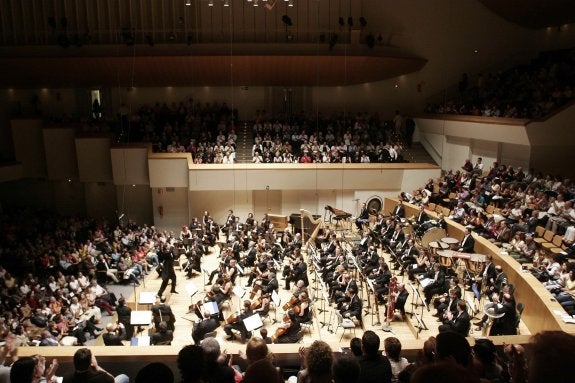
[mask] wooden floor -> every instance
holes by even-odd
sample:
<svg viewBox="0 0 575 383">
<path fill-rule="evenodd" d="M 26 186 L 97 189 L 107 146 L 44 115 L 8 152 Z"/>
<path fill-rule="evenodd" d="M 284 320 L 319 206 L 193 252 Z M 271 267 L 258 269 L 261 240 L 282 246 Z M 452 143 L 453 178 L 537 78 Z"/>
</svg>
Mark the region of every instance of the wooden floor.
<svg viewBox="0 0 575 383">
<path fill-rule="evenodd" d="M 361 337 L 363 330 L 374 330 L 382 339 L 393 335 L 402 341 L 428 338 L 437 334 L 440 323 L 432 315 L 436 310 L 429 311 L 420 305 L 415 305 L 416 298 L 411 285 L 406 285 L 410 295 L 406 304 L 407 318 L 402 321 L 396 313 L 396 318 L 387 325 L 384 313 L 384 306 L 380 305 L 377 310 L 374 304 L 372 295 L 368 296 L 365 286 L 360 296 L 363 301 L 364 312 L 363 321 L 363 329 L 358 327 L 355 331 L 355 336 Z M 205 286 L 208 276 L 196 274 L 190 279 L 186 279 L 184 272 L 176 268 L 178 294 L 169 294 L 169 286 L 166 290 L 168 301 L 176 317 L 173 345 L 185 345 L 193 343 L 191 336 L 192 322 L 198 321 L 196 315 L 188 312 L 189 304 L 198 302 L 203 297 L 209 286 Z M 325 341 L 335 350 L 341 347 L 347 347 L 354 333 L 347 330 L 344 335 L 342 327 L 337 328 L 337 318 L 334 313 L 334 307 L 322 301 L 318 282 L 313 282 L 315 278 L 313 267 L 308 267 L 309 278 L 311 287 L 316 289 L 311 295 L 318 297 L 313 306 L 314 314 L 313 327 L 305 333 L 302 343 L 309 344 L 318 339 Z M 162 280 L 157 277 L 157 273 L 152 272 L 141 286 L 130 290 L 129 295 L 124 294 L 132 308 L 136 303 L 135 298 L 143 292 L 157 293 Z M 202 260 L 202 269 L 210 272 L 217 267 L 219 260 L 219 249 L 216 245 Z M 274 310 L 273 305 L 270 311 L 270 320 L 265 320 L 264 325 L 271 336 L 277 327 L 274 317 L 281 322 L 284 312 L 280 307 Z M 224 318 L 238 310 L 241 298 L 233 295 L 230 307 L 224 306 Z M 282 302 L 286 302 L 291 296 L 290 292 L 283 289 L 285 283 L 284 279 L 279 279 L 280 288 L 278 292 Z M 228 346 L 223 328 L 217 329 L 219 341 L 224 349 Z M 357 234 L 349 231 L 340 233 L 350 240 L 357 238 Z M 474 330 L 473 324 L 470 337 L 480 337 L 486 334 Z M 522 335 L 528 335 L 529 331 L 522 322 L 519 329 Z M 191 297 L 188 293 L 192 283 L 199 291 Z M 238 283 L 243 287 L 246 283 L 248 276 L 238 278 Z M 466 300 L 472 300 L 473 294 L 466 290 Z M 398 281 L 408 283 L 407 277 L 399 276 Z M 138 304 L 138 310 L 146 310 L 149 306 Z M 388 260 L 390 255 L 379 251 L 381 256 Z M 473 320 L 478 320 L 482 314 L 481 310 Z M 259 335 L 257 330 L 253 335 Z M 237 339 L 234 344 L 240 344 Z M 482 309 L 480 303 L 477 308 Z"/>
</svg>

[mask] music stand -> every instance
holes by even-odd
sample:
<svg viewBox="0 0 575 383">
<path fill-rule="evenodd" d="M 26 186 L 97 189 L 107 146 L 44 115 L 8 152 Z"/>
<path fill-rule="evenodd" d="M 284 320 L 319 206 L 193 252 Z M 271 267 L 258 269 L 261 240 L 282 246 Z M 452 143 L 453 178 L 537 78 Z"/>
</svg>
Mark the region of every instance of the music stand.
<svg viewBox="0 0 575 383">
<path fill-rule="evenodd" d="M 135 310 L 131 311 L 130 318 L 130 325 L 137 326 L 136 334 L 137 334 L 143 331 L 142 326 L 149 326 L 152 322 L 152 311 L 148 310 L 144 311 L 139 311 Z"/>
<path fill-rule="evenodd" d="M 419 329 L 418 334 L 422 329 L 429 330 L 423 321 L 423 310 L 424 306 L 429 312 L 429 309 L 426 302 L 425 301 L 421 296 L 418 290 L 414 285 L 410 284 L 409 284 L 411 287 L 414 293 L 414 297 L 415 303 L 412 303 L 413 306 L 420 306 L 419 301 L 420 299 L 422 302 L 421 307 L 421 316 L 418 316 L 414 309 L 412 313 L 412 318 L 414 315 L 418 323 L 418 327 Z"/>
<path fill-rule="evenodd" d="M 138 311 L 138 304 L 145 305 L 151 305 L 155 303 L 156 299 L 156 293 L 154 292 L 145 292 L 141 291 L 139 295 L 139 299 L 136 301 L 136 305 L 135 310 Z"/>
</svg>

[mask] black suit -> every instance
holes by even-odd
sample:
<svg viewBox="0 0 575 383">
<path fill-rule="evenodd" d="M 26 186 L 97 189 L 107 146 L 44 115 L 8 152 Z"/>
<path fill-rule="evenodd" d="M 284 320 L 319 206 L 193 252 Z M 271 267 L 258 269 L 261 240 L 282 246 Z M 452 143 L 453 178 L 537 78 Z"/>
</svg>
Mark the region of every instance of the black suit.
<svg viewBox="0 0 575 383">
<path fill-rule="evenodd" d="M 106 332 L 106 333 L 102 335 L 104 343 L 107 346 L 123 346 L 122 340 L 126 339 L 126 333 L 124 328 L 120 327 L 119 328 L 120 332 L 121 333 L 117 334 L 114 332 Z"/>
<path fill-rule="evenodd" d="M 262 294 L 265 294 L 270 293 L 275 290 L 277 291 L 279 287 L 279 284 L 277 278 L 273 278 L 264 286 L 262 286 Z"/>
<path fill-rule="evenodd" d="M 504 303 L 495 307 L 494 313 L 497 315 L 503 314 L 503 316 L 499 318 L 494 319 L 494 321 L 490 331 L 490 336 L 503 335 L 516 335 L 516 321 L 517 317 L 515 308 L 513 302 L 504 302 Z"/>
<path fill-rule="evenodd" d="M 434 278 L 434 282 L 425 287 L 424 290 L 425 298 L 428 304 L 431 300 L 434 294 L 439 294 L 444 292 L 445 288 L 445 273 L 440 270 Z"/>
<path fill-rule="evenodd" d="M 220 326 L 219 322 L 214 318 L 208 318 L 198 323 L 195 327 L 192 333 L 192 337 L 196 345 L 200 345 L 199 344 L 206 334 L 215 330 Z"/>
<path fill-rule="evenodd" d="M 471 234 L 467 235 L 469 236 L 464 237 L 459 246 L 459 251 L 466 253 L 474 253 L 474 247 L 475 241 Z"/>
<path fill-rule="evenodd" d="M 398 204 L 394 209 L 392 213 L 392 216 L 396 216 L 400 218 L 404 218 L 405 216 L 405 208 L 403 204 Z"/>
<path fill-rule="evenodd" d="M 452 320 L 446 321 L 443 325 L 439 326 L 439 331 L 442 332 L 451 330 L 460 334 L 466 337 L 468 335 L 471 323 L 469 314 L 465 310 L 455 315 Z"/>
<path fill-rule="evenodd" d="M 153 334 L 150 341 L 151 345 L 170 345 L 173 339 L 173 333 L 170 329 L 165 332 L 157 332 Z"/>
<path fill-rule="evenodd" d="M 403 317 L 405 314 L 405 309 L 404 307 L 408 298 L 409 294 L 409 293 L 405 288 L 401 291 L 400 291 L 396 298 L 395 305 L 395 309 L 400 310 L 400 311 Z"/>
<path fill-rule="evenodd" d="M 162 283 L 157 295 L 161 297 L 165 290 L 170 280 L 171 280 L 171 291 L 172 293 L 176 291 L 176 276 L 174 268 L 174 256 L 172 252 L 168 251 L 160 251 L 158 254 L 159 261 L 162 262 Z"/>
<path fill-rule="evenodd" d="M 341 312 L 341 314 L 345 317 L 355 317 L 360 321 L 361 321 L 362 313 L 362 304 L 360 299 L 357 295 L 357 294 L 353 296 L 346 309 Z"/>
</svg>

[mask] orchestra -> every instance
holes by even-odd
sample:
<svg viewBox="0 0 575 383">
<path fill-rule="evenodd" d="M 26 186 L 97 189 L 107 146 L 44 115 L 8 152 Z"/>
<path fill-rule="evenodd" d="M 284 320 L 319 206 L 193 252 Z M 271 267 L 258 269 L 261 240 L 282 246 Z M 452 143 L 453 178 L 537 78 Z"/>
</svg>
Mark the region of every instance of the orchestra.
<svg viewBox="0 0 575 383">
<path fill-rule="evenodd" d="M 229 342 L 239 338 L 243 342 L 252 337 L 243 320 L 257 313 L 262 318 L 269 317 L 269 310 L 275 311 L 275 318 L 283 318 L 276 326 L 271 319 L 268 330 L 274 343 L 294 343 L 302 339 L 301 325 L 311 322 L 319 306 L 327 307 L 328 317 L 333 311 L 361 326 L 366 315 L 377 316 L 379 322 L 379 305 L 385 306 L 382 317 L 387 323 L 397 319 L 395 312 L 400 311 L 402 321 L 406 319 L 406 303 L 409 293 L 405 286 L 406 278 L 421 290 L 424 304 L 435 308 L 435 315 L 445 328 L 456 325 L 456 321 L 461 315 L 456 306 L 461 300 L 461 289 L 450 265 L 445 263 L 441 251 L 421 240 L 431 230 L 444 230 L 445 221 L 441 214 L 433 221 L 422 207 L 410 218 L 406 218 L 405 207 L 400 199 L 396 207 L 387 215 L 383 212 L 368 212 L 365 202 L 357 219 L 356 238 L 352 241 L 329 227 L 315 233 L 311 238 L 287 229 L 280 231 L 275 229 L 266 213 L 258 224 L 251 213 L 244 223 L 229 209 L 224 225 L 218 226 L 207 210 L 201 220 L 194 218 L 170 243 L 162 244 L 158 256 L 162 262 L 170 253 L 174 262 L 180 250 L 187 260 L 181 267 L 190 279 L 196 273 L 203 274 L 202 259 L 210 254 L 210 248 L 219 247 L 218 267 L 209 272 L 204 293 L 188 308 L 198 316 L 191 335 L 198 344 L 205 335 L 222 326 Z M 505 283 L 504 274 L 496 273 L 489 257 L 480 271 L 472 274 L 473 287 L 487 295 L 499 291 Z M 464 237 L 456 246 L 460 251 L 473 250 L 472 237 L 467 230 Z M 241 309 L 234 309 L 237 299 L 231 300 L 239 283 L 246 288 L 241 298 Z M 206 311 L 204 304 L 214 302 L 218 309 L 213 313 Z M 347 213 L 331 208 L 331 212 L 342 218 Z M 278 292 L 281 278 L 285 283 L 281 299 Z M 327 321 L 328 329 L 335 325 Z M 507 296 L 499 299 L 508 303 Z"/>
</svg>

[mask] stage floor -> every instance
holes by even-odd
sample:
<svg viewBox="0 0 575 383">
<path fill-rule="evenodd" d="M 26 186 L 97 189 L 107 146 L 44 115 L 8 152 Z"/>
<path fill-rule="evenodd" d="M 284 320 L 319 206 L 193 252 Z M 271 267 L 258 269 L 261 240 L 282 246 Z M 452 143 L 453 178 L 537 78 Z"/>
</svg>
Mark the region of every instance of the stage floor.
<svg viewBox="0 0 575 383">
<path fill-rule="evenodd" d="M 429 311 L 420 305 L 414 305 L 416 298 L 407 277 L 399 276 L 397 281 L 405 282 L 410 295 L 405 307 L 408 314 L 403 321 L 397 312 L 394 320 L 387 324 L 385 320 L 384 306 L 379 304 L 379 311 L 375 307 L 372 294 L 368 298 L 366 286 L 363 287 L 363 294 L 359 294 L 363 301 L 363 328 L 356 327 L 355 336 L 361 337 L 364 330 L 374 330 L 382 339 L 393 336 L 404 342 L 427 338 L 438 334 L 438 327 L 441 323 L 433 315 L 435 311 L 432 306 Z M 210 286 L 206 286 L 208 276 L 196 274 L 190 279 L 186 279 L 185 273 L 176 267 L 178 294 L 169 294 L 169 286 L 165 293 L 176 318 L 173 345 L 182 346 L 193 343 L 191 336 L 193 322 L 199 321 L 196 315 L 188 312 L 189 305 L 202 299 Z M 318 339 L 329 343 L 334 350 L 349 346 L 349 341 L 354 335 L 353 331 L 346 330 L 343 335 L 343 328 L 337 328 L 337 316 L 333 313 L 335 307 L 322 301 L 318 282 L 314 283 L 315 276 L 312 267 L 308 267 L 308 276 L 313 297 L 318 297 L 313 306 L 314 318 L 310 331 L 305 330 L 302 344 L 309 344 Z M 132 308 L 136 307 L 136 299 L 142 293 L 156 294 L 159 289 L 161 281 L 156 272 L 151 272 L 146 278 L 144 283 L 137 287 L 110 285 L 109 290 L 123 293 Z M 224 305 L 224 318 L 237 311 L 243 299 L 248 298 L 250 289 L 244 287 L 248 279 L 247 275 L 237 279 L 238 284 L 248 291 L 243 298 L 232 295 L 231 305 Z M 201 268 L 210 272 L 218 267 L 220 250 L 217 246 L 210 248 L 210 254 L 203 256 Z M 269 336 L 273 335 L 278 325 L 273 319 L 280 321 L 285 314 L 281 307 L 275 308 L 273 304 L 270 313 L 270 320 L 264 320 L 264 327 L 268 329 Z M 285 283 L 280 271 L 278 280 L 280 287 L 278 292 L 282 303 L 287 302 L 291 296 L 290 291 L 284 290 Z M 222 326 L 216 331 L 223 350 L 232 343 L 236 346 L 242 343 L 238 340 L 228 342 Z M 359 237 L 357 233 L 347 231 L 341 233 L 351 242 Z M 485 336 L 485 332 L 475 331 L 473 324 L 469 335 L 473 337 Z M 523 335 L 529 335 L 527 327 L 521 322 L 519 332 Z M 198 291 L 192 297 L 188 292 L 192 283 Z M 473 294 L 467 290 L 464 298 L 468 301 L 472 300 Z M 137 304 L 138 311 L 149 309 L 148 305 Z M 389 255 L 379 250 L 379 255 L 389 261 Z M 97 345 L 102 344 L 101 336 L 93 343 Z M 478 320 L 482 314 L 481 310 L 472 321 Z M 259 336 L 257 329 L 253 334 Z M 147 331 L 141 333 L 146 335 Z"/>
</svg>

